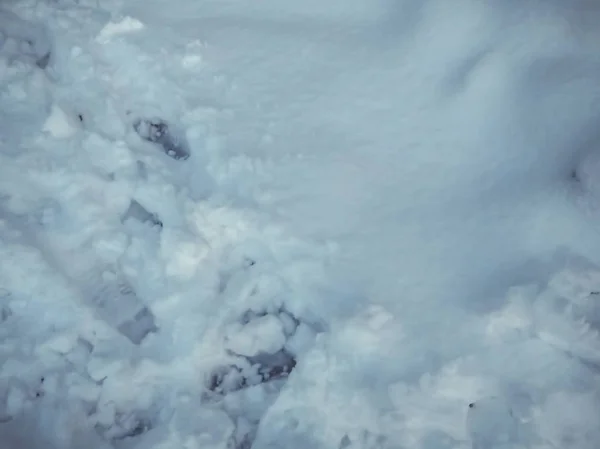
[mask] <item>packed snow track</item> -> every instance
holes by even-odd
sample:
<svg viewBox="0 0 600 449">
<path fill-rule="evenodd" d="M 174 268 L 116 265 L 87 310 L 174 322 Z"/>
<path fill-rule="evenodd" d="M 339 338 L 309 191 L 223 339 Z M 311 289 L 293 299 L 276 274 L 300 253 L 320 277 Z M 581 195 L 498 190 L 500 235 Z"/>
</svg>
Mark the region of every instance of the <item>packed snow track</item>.
<svg viewBox="0 0 600 449">
<path fill-rule="evenodd" d="M 410 0 L 172 0 L 5 0 L 0 6 L 0 449 L 597 449 L 600 438 L 600 99 L 600 4 L 594 1 Z"/>
</svg>

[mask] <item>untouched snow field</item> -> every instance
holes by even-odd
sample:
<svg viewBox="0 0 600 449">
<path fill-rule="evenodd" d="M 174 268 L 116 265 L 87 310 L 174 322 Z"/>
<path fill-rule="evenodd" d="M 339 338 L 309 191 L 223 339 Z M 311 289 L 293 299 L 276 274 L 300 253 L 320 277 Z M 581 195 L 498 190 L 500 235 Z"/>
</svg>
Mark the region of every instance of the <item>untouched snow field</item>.
<svg viewBox="0 0 600 449">
<path fill-rule="evenodd" d="M 452 0 L 260 0 L 4 0 L 0 10 L 0 449 L 597 449 L 600 439 L 600 21 L 600 4 L 591 0 Z"/>
</svg>

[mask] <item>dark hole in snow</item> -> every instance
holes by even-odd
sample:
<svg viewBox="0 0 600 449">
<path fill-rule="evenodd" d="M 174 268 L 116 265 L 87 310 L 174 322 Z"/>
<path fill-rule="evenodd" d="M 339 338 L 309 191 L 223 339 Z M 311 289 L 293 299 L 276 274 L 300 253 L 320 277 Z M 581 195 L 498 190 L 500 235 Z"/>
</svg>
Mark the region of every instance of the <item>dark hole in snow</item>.
<svg viewBox="0 0 600 449">
<path fill-rule="evenodd" d="M 12 315 L 12 311 L 11 310 L 8 306 L 2 305 L 0 305 L 0 323 L 4 322 L 5 321 Z"/>
<path fill-rule="evenodd" d="M 352 444 L 352 443 L 348 435 L 344 435 L 344 436 L 341 440 L 339 445 L 339 449 L 345 449 Z"/>
<path fill-rule="evenodd" d="M 252 445 L 254 441 L 254 436 L 250 434 L 245 434 L 240 440 L 236 439 L 238 438 L 232 437 L 228 445 L 231 449 L 251 449 Z"/>
<path fill-rule="evenodd" d="M 190 152 L 187 142 L 182 132 L 178 132 L 167 122 L 161 119 L 153 119 L 141 118 L 134 122 L 133 127 L 136 132 L 143 140 L 156 144 L 161 147 L 164 153 L 170 157 L 177 160 L 184 160 L 189 158 Z"/>
<path fill-rule="evenodd" d="M 476 405 L 474 403 L 469 403 L 469 408 L 472 408 Z"/>
<path fill-rule="evenodd" d="M 131 438 L 140 435 L 146 432 L 152 428 L 150 423 L 145 421 L 139 421 L 133 428 L 127 432 L 123 433 L 119 438 L 116 439 L 120 439 Z"/>
<path fill-rule="evenodd" d="M 233 324 L 233 333 L 225 337 L 226 343 L 225 351 L 229 356 L 229 361 L 215 367 L 205 381 L 205 391 L 202 398 L 212 402 L 220 403 L 234 423 L 234 430 L 227 444 L 227 449 L 252 449 L 262 417 L 261 408 L 267 409 L 272 400 L 278 396 L 281 389 L 296 366 L 297 362 L 295 344 L 289 349 L 286 345 L 294 335 L 299 325 L 306 325 L 291 312 L 287 310 L 283 304 L 272 304 L 243 312 Z M 245 345 L 228 344 L 242 336 L 241 343 L 245 337 L 251 340 L 261 333 L 264 325 L 268 336 L 272 331 L 278 335 L 274 344 L 267 344 L 258 337 L 251 349 Z M 252 400 L 247 405 L 246 390 L 251 398 L 254 390 L 260 391 L 265 398 L 264 403 L 259 404 Z M 285 338 L 286 344 L 280 342 L 281 337 Z M 251 258 L 245 261 L 255 263 Z M 233 402 L 228 401 L 225 397 L 231 398 Z"/>
<path fill-rule="evenodd" d="M 207 386 L 210 391 L 220 393 L 225 393 L 239 390 L 247 386 L 246 380 L 242 374 L 242 370 L 238 367 L 234 365 L 230 365 L 228 366 L 222 366 L 215 369 L 209 378 Z"/>
<path fill-rule="evenodd" d="M 118 330 L 130 340 L 133 344 L 140 344 L 141 342 L 148 334 L 157 332 L 159 328 L 155 325 L 154 316 L 146 306 L 135 315 L 133 319 L 126 322 L 118 326 Z"/>
<path fill-rule="evenodd" d="M 274 354 L 266 354 L 254 357 L 249 357 L 239 356 L 240 366 L 234 364 L 227 366 L 218 367 L 209 377 L 207 383 L 207 387 L 210 391 L 221 394 L 227 394 L 245 388 L 289 377 L 288 376 L 296 366 L 296 358 L 284 350 Z M 247 369 L 248 364 L 253 368 Z"/>
<path fill-rule="evenodd" d="M 266 316 L 269 314 L 265 311 L 261 311 L 247 310 L 241 316 L 239 320 L 240 324 L 248 324 L 254 319 Z"/>
<path fill-rule="evenodd" d="M 288 376 L 296 366 L 296 359 L 290 354 L 284 351 L 280 351 L 283 357 L 279 360 L 277 364 L 271 365 L 263 366 L 259 369 L 259 373 L 261 374 L 263 381 L 268 381 L 270 380 Z"/>
<path fill-rule="evenodd" d="M 163 222 L 159 219 L 158 215 L 149 211 L 145 208 L 137 201 L 134 199 L 132 199 L 129 207 L 122 217 L 121 220 L 123 223 L 130 219 L 134 219 L 142 223 L 146 223 L 154 227 L 161 229 L 163 226 Z"/>
<path fill-rule="evenodd" d="M 278 315 L 285 314 L 288 318 L 296 327 L 300 324 L 300 320 L 299 320 L 290 312 L 286 308 L 282 306 L 283 307 L 278 307 L 271 310 L 247 310 L 241 315 L 239 319 L 239 323 L 244 325 L 249 324 L 252 320 L 274 314 Z"/>
<path fill-rule="evenodd" d="M 39 68 L 44 69 L 47 67 L 50 60 L 51 54 L 49 51 L 47 54 L 40 58 L 36 61 L 36 64 Z"/>
</svg>

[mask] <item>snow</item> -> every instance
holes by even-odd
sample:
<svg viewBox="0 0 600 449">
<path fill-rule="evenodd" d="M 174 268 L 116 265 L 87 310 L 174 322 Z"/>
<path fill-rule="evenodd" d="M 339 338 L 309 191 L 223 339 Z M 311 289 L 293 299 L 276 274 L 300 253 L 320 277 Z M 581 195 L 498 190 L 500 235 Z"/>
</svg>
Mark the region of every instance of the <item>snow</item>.
<svg viewBox="0 0 600 449">
<path fill-rule="evenodd" d="M 38 22 L 30 22 L 21 18 L 21 17 L 6 9 L 0 10 L 0 48 L 4 45 L 7 38 L 14 40 L 18 48 L 24 56 L 32 57 L 37 65 L 41 68 L 46 68 L 50 60 L 52 49 L 52 40 L 50 35 L 42 24 Z"/>
<path fill-rule="evenodd" d="M 266 449 L 271 448 L 414 449 L 597 449 L 600 413 L 600 208 L 598 132 L 600 89 L 599 8 L 593 0 L 556 1 L 440 0 L 219 1 L 95 0 L 11 0 L 0 8 L 0 444 L 3 448 L 102 449 Z"/>
<path fill-rule="evenodd" d="M 51 136 L 58 139 L 71 137 L 75 134 L 76 130 L 74 123 L 71 123 L 71 118 L 59 107 L 53 103 L 51 112 L 43 126 L 43 131 L 47 131 Z"/>
<path fill-rule="evenodd" d="M 142 29 L 145 26 L 139 21 L 134 18 L 130 17 L 125 17 L 120 20 L 115 22 L 111 21 L 104 26 L 98 35 L 96 39 L 101 43 L 106 43 L 116 36 L 134 32 Z"/>
<path fill-rule="evenodd" d="M 474 448 L 499 448 L 503 447 L 508 448 L 519 444 L 520 439 L 518 428 L 518 424 L 514 416 L 511 408 L 505 398 L 492 396 L 470 404 L 467 419 L 467 426 L 470 432 Z"/>
<path fill-rule="evenodd" d="M 282 349 L 286 341 L 283 326 L 278 317 L 267 315 L 255 319 L 245 325 L 237 324 L 226 330 L 225 344 L 228 350 L 241 355 L 252 357 L 262 353 L 273 354 Z"/>
</svg>

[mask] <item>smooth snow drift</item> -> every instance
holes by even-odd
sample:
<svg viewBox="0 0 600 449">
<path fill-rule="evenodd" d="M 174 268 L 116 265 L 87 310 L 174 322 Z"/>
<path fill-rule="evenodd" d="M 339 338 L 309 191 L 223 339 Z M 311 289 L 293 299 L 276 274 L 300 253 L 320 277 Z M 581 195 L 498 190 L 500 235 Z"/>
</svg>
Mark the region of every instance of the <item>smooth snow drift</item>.
<svg viewBox="0 0 600 449">
<path fill-rule="evenodd" d="M 376 449 L 596 449 L 600 437 L 600 232 L 599 194 L 600 7 L 593 1 L 406 0 L 254 1 L 61 0 L 11 0 L 0 9 L 0 413 L 0 444 L 3 448 Z"/>
</svg>

